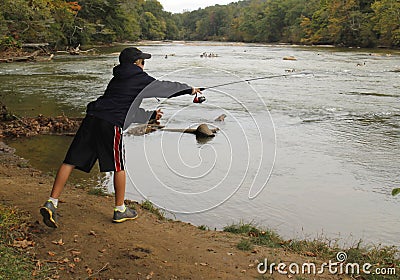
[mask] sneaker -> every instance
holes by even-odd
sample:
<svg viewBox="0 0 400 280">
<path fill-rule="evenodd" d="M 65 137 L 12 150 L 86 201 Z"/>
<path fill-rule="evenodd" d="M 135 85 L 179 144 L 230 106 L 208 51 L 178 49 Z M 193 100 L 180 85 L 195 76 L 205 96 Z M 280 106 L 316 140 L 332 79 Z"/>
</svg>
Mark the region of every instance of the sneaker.
<svg viewBox="0 0 400 280">
<path fill-rule="evenodd" d="M 43 217 L 43 222 L 49 227 L 56 228 L 58 227 L 57 223 L 57 219 L 56 208 L 53 203 L 49 200 L 40 208 L 40 212 Z"/>
<path fill-rule="evenodd" d="M 113 222 L 116 223 L 120 223 L 128 220 L 132 220 L 137 218 L 138 216 L 137 212 L 135 210 L 131 209 L 128 207 L 126 207 L 124 212 L 121 212 L 115 209 L 114 211 Z"/>
</svg>

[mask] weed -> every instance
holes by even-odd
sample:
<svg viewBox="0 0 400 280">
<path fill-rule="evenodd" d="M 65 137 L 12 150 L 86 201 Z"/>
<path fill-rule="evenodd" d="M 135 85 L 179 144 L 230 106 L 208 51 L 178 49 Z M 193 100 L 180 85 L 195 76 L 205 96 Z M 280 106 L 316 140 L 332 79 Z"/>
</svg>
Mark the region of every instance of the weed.
<svg viewBox="0 0 400 280">
<path fill-rule="evenodd" d="M 275 248 L 280 247 L 293 252 L 303 255 L 310 256 L 326 260 L 336 260 L 336 254 L 339 252 L 345 252 L 347 255 L 346 263 L 353 263 L 362 264 L 369 263 L 372 265 L 371 272 L 375 269 L 382 271 L 391 272 L 391 274 L 386 274 L 383 278 L 382 274 L 378 276 L 373 273 L 362 275 L 362 279 L 368 280 L 383 279 L 391 280 L 398 279 L 397 271 L 400 267 L 399 250 L 394 246 L 362 246 L 361 240 L 351 247 L 346 249 L 340 248 L 337 240 L 330 240 L 325 238 L 319 237 L 312 240 L 292 240 L 286 241 L 281 238 L 278 234 L 271 230 L 263 230 L 257 227 L 252 223 L 245 223 L 241 222 L 238 224 L 234 224 L 224 227 L 223 231 L 237 234 L 246 235 L 246 239 L 242 239 L 237 246 L 238 249 L 246 251 L 252 249 L 254 245 L 265 246 L 271 248 Z M 304 278 L 297 276 L 297 280 L 303 280 Z M 270 278 L 261 278 L 265 280 Z"/>
<path fill-rule="evenodd" d="M 253 233 L 257 234 L 259 233 L 259 229 L 254 225 L 250 222 L 251 223 L 245 223 L 241 222 L 238 224 L 234 224 L 227 226 L 226 225 L 223 229 L 224 232 L 228 232 L 238 234 L 249 234 L 253 232 Z"/>
<path fill-rule="evenodd" d="M 152 213 L 156 215 L 160 220 L 164 220 L 166 219 L 164 211 L 154 206 L 154 204 L 149 200 L 144 200 L 146 201 L 142 201 L 141 204 L 140 204 L 143 209 L 147 210 Z"/>
<path fill-rule="evenodd" d="M 206 231 L 209 231 L 211 229 L 207 226 L 205 225 L 202 225 L 198 226 L 198 229 Z"/>
<path fill-rule="evenodd" d="M 106 187 L 98 186 L 97 187 L 93 187 L 88 190 L 88 194 L 92 195 L 101 196 L 108 196 L 107 188 Z"/>
<path fill-rule="evenodd" d="M 293 240 L 287 243 L 283 244 L 283 247 L 290 250 L 296 253 L 309 255 L 310 256 L 317 256 L 321 258 L 332 258 L 335 256 L 335 252 L 339 251 L 338 248 L 331 248 L 327 243 L 322 240 L 318 239 L 313 239 L 315 240 Z"/>
<path fill-rule="evenodd" d="M 250 240 L 246 239 L 242 239 L 237 245 L 237 248 L 240 250 L 245 251 L 249 251 L 253 249 L 253 244 Z"/>
<path fill-rule="evenodd" d="M 0 204 L 0 279 L 32 279 L 32 273 L 35 269 L 34 263 L 23 250 L 17 250 L 17 248 L 10 247 L 9 244 L 14 241 L 18 237 L 25 236 L 26 232 L 25 233 L 27 219 L 28 215 L 19 211 L 15 208 L 5 206 Z"/>
</svg>

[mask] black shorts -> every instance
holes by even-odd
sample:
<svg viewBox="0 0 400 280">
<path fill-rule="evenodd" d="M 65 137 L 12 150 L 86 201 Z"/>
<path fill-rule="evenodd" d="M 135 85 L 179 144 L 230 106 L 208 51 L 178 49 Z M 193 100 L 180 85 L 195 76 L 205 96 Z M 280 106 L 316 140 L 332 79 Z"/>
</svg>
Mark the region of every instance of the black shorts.
<svg viewBox="0 0 400 280">
<path fill-rule="evenodd" d="M 67 153 L 65 158 L 64 163 L 76 166 L 76 168 L 85 172 L 90 172 L 97 159 L 99 162 L 100 172 L 117 171 L 125 170 L 124 169 L 125 162 L 123 141 L 122 128 L 114 125 L 106 121 L 93 116 L 87 115 L 83 120 Z"/>
</svg>

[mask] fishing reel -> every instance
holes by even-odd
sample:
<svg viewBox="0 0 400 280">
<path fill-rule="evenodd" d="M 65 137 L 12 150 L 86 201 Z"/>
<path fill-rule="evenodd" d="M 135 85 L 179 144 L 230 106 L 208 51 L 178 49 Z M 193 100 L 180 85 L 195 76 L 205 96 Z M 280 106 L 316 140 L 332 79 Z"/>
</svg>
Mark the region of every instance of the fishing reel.
<svg viewBox="0 0 400 280">
<path fill-rule="evenodd" d="M 206 99 L 205 97 L 201 95 L 202 96 L 198 96 L 198 95 L 196 92 L 194 99 L 193 98 L 193 103 L 202 103 L 207 100 Z"/>
</svg>

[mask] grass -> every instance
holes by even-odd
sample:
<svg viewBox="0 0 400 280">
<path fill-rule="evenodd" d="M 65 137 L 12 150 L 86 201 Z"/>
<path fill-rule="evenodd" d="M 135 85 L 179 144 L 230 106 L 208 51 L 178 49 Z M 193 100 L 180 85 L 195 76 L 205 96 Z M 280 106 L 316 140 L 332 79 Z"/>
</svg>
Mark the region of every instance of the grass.
<svg viewBox="0 0 400 280">
<path fill-rule="evenodd" d="M 259 232 L 259 230 L 256 226 L 251 223 L 245 223 L 241 222 L 238 224 L 232 224 L 223 228 L 223 231 L 238 234 L 249 234 L 253 232 L 255 233 Z"/>
<path fill-rule="evenodd" d="M 251 242 L 255 245 L 260 245 L 270 247 L 272 248 L 281 247 L 281 244 L 285 241 L 274 232 L 270 230 L 262 230 L 258 228 L 252 223 L 245 223 L 241 222 L 238 224 L 234 224 L 224 227 L 223 231 L 238 234 L 245 234 L 249 236 Z"/>
<path fill-rule="evenodd" d="M 0 245 L 0 279 L 32 279 L 32 272 L 34 271 L 35 267 L 32 261 L 23 254 L 8 246 L 1 242 Z"/>
<path fill-rule="evenodd" d="M 333 258 L 338 251 L 341 251 L 337 246 L 331 247 L 328 242 L 327 242 L 322 239 L 317 238 L 312 240 L 292 240 L 288 242 L 282 244 L 282 247 L 296 253 L 303 254 L 310 256 L 317 256 L 321 258 Z"/>
<path fill-rule="evenodd" d="M 254 245 L 265 246 L 269 248 L 280 248 L 302 255 L 310 257 L 314 257 L 325 261 L 329 260 L 336 261 L 336 254 L 339 252 L 345 252 L 347 255 L 346 263 L 357 263 L 361 266 L 366 263 L 369 263 L 373 266 L 369 270 L 373 273 L 377 269 L 391 269 L 391 273 L 384 276 L 373 274 L 362 274 L 362 278 L 356 275 L 356 279 L 374 280 L 377 279 L 385 279 L 390 280 L 399 279 L 400 267 L 399 250 L 393 246 L 383 246 L 379 245 L 369 246 L 363 246 L 361 241 L 346 249 L 338 247 L 338 240 L 333 241 L 325 238 L 319 237 L 312 240 L 285 240 L 272 230 L 262 230 L 252 223 L 241 223 L 225 226 L 223 231 L 245 236 L 237 245 L 238 249 L 246 251 L 251 250 Z M 393 275 L 394 271 L 397 275 Z"/>
<path fill-rule="evenodd" d="M 35 271 L 35 264 L 28 256 L 24 250 L 10 246 L 16 238 L 27 238 L 26 234 L 27 222 L 27 214 L 19 211 L 15 208 L 5 206 L 0 203 L 0 276 L 0 280 L 5 279 L 33 279 L 32 273 Z"/>
<path fill-rule="evenodd" d="M 197 227 L 199 229 L 204 231 L 208 231 L 211 229 L 207 226 L 205 225 L 201 225 Z"/>
<path fill-rule="evenodd" d="M 244 251 L 248 251 L 252 250 L 254 246 L 252 242 L 250 240 L 246 239 L 242 239 L 237 245 L 236 247 L 240 250 Z"/>
<path fill-rule="evenodd" d="M 107 196 L 109 195 L 106 187 L 100 186 L 96 186 L 98 187 L 93 187 L 89 188 L 88 193 L 88 194 L 98 196 Z"/>
<path fill-rule="evenodd" d="M 146 201 L 142 201 L 140 205 L 142 208 L 156 215 L 160 220 L 164 220 L 166 219 L 166 215 L 165 211 L 162 210 L 154 206 L 154 204 L 149 200 L 144 200 Z"/>
</svg>

